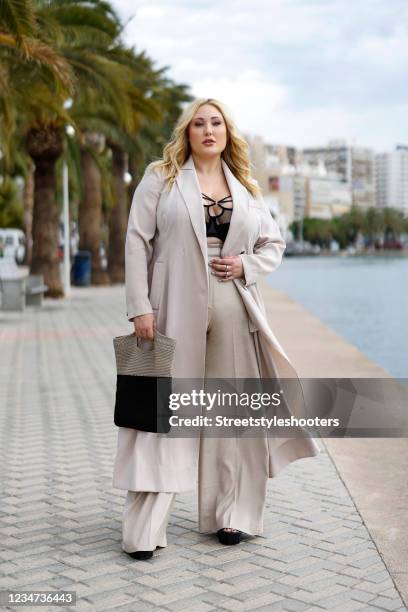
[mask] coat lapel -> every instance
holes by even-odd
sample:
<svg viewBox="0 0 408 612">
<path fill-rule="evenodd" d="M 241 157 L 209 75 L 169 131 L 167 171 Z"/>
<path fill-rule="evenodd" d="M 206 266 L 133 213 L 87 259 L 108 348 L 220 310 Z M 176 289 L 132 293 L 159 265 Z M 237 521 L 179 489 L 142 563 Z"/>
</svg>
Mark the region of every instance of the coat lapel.
<svg viewBox="0 0 408 612">
<path fill-rule="evenodd" d="M 224 160 L 222 159 L 222 164 L 225 176 L 232 196 L 233 204 L 233 210 L 229 229 L 221 251 L 221 256 L 232 255 L 238 255 L 246 242 L 248 227 L 249 199 L 249 195 L 247 190 L 238 180 L 232 172 Z"/>
<path fill-rule="evenodd" d="M 223 170 L 233 201 L 233 210 L 229 230 L 221 251 L 221 256 L 232 255 L 237 255 L 245 243 L 249 205 L 249 199 L 248 192 L 231 171 L 225 161 L 221 159 Z M 206 264 L 207 266 L 207 251 L 205 217 L 203 202 L 199 182 L 191 153 L 176 178 L 177 183 L 190 216 L 191 222 L 200 246 Z"/>
</svg>

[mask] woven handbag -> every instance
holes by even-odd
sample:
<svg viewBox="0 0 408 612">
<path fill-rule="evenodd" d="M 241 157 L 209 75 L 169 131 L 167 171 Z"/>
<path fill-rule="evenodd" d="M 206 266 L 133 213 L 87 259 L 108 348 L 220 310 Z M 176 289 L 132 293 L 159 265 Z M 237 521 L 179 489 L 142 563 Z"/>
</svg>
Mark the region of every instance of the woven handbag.
<svg viewBox="0 0 408 612">
<path fill-rule="evenodd" d="M 147 432 L 160 433 L 168 433 L 170 429 L 169 417 L 172 413 L 169 407 L 169 398 L 172 387 L 172 366 L 176 344 L 176 340 L 162 334 L 156 329 L 154 333 L 153 349 L 149 350 L 143 349 L 138 345 L 138 338 L 134 333 L 113 338 L 117 372 L 116 397 L 114 415 L 114 423 L 119 427 L 131 428 Z"/>
</svg>

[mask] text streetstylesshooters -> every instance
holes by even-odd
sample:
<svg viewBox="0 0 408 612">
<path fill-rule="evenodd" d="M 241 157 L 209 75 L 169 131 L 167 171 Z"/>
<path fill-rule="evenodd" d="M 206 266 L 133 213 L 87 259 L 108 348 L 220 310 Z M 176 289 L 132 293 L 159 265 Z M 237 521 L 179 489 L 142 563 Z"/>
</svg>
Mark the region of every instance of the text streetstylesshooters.
<svg viewBox="0 0 408 612">
<path fill-rule="evenodd" d="M 219 415 L 215 417 L 215 423 L 211 417 L 199 415 L 192 417 L 179 417 L 173 414 L 169 419 L 169 425 L 179 427 L 211 427 L 215 424 L 216 427 L 261 427 L 265 428 L 278 427 L 316 427 L 339 426 L 340 422 L 337 418 L 322 418 L 318 417 L 308 418 L 297 418 L 292 415 L 289 417 L 271 417 L 273 418 L 261 417 L 257 418 L 253 417 L 228 417 Z"/>
</svg>

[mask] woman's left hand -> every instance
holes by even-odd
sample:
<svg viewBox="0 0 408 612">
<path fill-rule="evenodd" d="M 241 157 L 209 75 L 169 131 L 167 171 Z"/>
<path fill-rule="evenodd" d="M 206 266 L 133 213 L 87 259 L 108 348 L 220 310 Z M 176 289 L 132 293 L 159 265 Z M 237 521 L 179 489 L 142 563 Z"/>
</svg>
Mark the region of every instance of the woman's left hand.
<svg viewBox="0 0 408 612">
<path fill-rule="evenodd" d="M 211 273 L 216 275 L 220 281 L 229 281 L 235 278 L 240 278 L 244 277 L 244 271 L 241 256 L 227 256 L 222 258 L 213 258 L 208 262 L 212 270 Z"/>
</svg>

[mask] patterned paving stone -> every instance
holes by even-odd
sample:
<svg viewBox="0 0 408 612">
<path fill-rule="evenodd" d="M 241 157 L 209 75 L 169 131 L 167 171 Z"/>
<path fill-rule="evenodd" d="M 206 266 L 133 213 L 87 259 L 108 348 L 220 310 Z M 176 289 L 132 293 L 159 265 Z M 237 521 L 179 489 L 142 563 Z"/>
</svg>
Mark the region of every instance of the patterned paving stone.
<svg viewBox="0 0 408 612">
<path fill-rule="evenodd" d="M 110 485 L 118 431 L 113 422 L 115 377 L 112 337 L 132 331 L 125 318 L 124 287 L 74 288 L 71 299 L 60 301 L 46 300 L 42 309 L 28 309 L 23 313 L 0 313 L 0 477 L 2 482 L 0 512 L 0 589 L 52 589 L 75 590 L 78 598 L 75 610 L 167 611 L 252 610 L 342 610 L 406 610 L 404 604 L 354 504 L 327 453 L 293 463 L 275 479 L 269 481 L 264 535 L 246 539 L 240 546 L 229 548 L 219 544 L 214 535 L 202 535 L 197 532 L 197 502 L 195 494 L 178 495 L 170 520 L 167 549 L 160 550 L 153 559 L 143 563 L 135 561 L 121 551 L 121 516 L 125 494 Z"/>
</svg>

